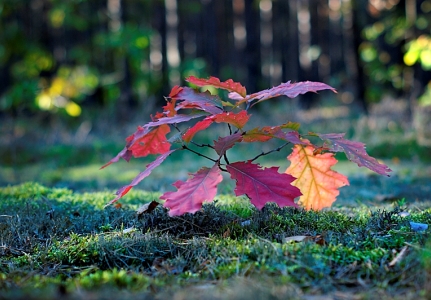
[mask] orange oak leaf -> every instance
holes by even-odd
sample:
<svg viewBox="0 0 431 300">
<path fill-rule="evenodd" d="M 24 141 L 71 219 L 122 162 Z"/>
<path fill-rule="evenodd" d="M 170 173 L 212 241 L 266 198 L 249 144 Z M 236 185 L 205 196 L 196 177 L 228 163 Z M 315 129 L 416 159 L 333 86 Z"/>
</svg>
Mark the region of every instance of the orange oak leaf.
<svg viewBox="0 0 431 300">
<path fill-rule="evenodd" d="M 174 216 L 181 215 L 185 213 L 193 213 L 197 211 L 201 208 L 204 201 L 211 202 L 217 193 L 217 185 L 224 179 L 220 173 L 221 171 L 216 163 L 211 169 L 204 167 L 201 169 L 185 182 L 179 180 L 173 184 L 178 190 L 173 192 L 172 191 L 164 193 L 160 198 L 161 199 L 166 200 L 163 207 L 170 208 L 169 215 Z"/>
<path fill-rule="evenodd" d="M 193 77 L 195 76 L 191 76 L 185 79 L 187 81 L 200 87 L 207 85 L 210 85 L 216 88 L 219 88 L 227 90 L 231 92 L 234 92 L 244 97 L 246 96 L 246 90 L 244 86 L 243 86 L 239 83 L 235 82 L 231 79 L 226 80 L 225 82 L 221 82 L 220 79 L 212 76 L 208 79 L 204 79 Z"/>
<path fill-rule="evenodd" d="M 312 209 L 316 210 L 320 210 L 326 207 L 330 207 L 339 194 L 338 188 L 349 184 L 347 177 L 330 169 L 338 161 L 333 157 L 334 153 L 317 154 L 313 154 L 315 148 L 310 144 L 306 146 L 302 145 L 295 145 L 292 152 L 288 157 L 292 164 L 287 168 L 286 173 L 298 178 L 292 184 L 300 189 L 303 195 L 300 198 L 298 203 L 308 210 Z M 302 141 L 309 143 L 306 139 Z"/>
</svg>

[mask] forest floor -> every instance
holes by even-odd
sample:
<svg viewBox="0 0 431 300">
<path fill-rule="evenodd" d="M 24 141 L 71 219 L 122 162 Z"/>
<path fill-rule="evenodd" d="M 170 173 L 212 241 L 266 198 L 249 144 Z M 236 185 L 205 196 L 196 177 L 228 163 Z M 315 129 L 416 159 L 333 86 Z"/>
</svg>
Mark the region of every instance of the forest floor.
<svg viewBox="0 0 431 300">
<path fill-rule="evenodd" d="M 392 177 L 378 176 L 338 156 L 339 162 L 335 169 L 349 177 L 350 186 L 341 188 L 339 198 L 332 207 L 321 212 L 305 211 L 268 205 L 261 212 L 252 207 L 247 199 L 233 197 L 233 184 L 227 180 L 220 188 L 215 203 L 206 205 L 197 214 L 171 218 L 160 205 L 153 211 L 139 215 L 135 212 L 139 206 L 157 199 L 161 193 L 171 188 L 171 183 L 200 168 L 193 156 L 186 154 L 174 157 L 128 194 L 119 206 L 104 208 L 116 189 L 129 182 L 148 163 L 145 159 L 136 163 L 119 162 L 102 171 L 98 169 L 122 148 L 122 140 L 135 129 L 130 124 L 113 130 L 104 136 L 106 123 L 94 130 L 91 123 L 82 123 L 71 132 L 64 124 L 51 121 L 34 131 L 27 121 L 13 120 L 0 129 L 4 138 L 0 143 L 0 299 L 110 299 L 114 298 L 143 299 L 373 299 L 425 299 L 431 290 L 431 248 L 429 230 L 419 230 L 410 223 L 431 224 L 431 175 L 430 148 L 417 145 L 414 131 L 392 102 L 393 112 L 380 114 L 378 107 L 369 116 L 353 120 L 343 116 L 344 112 L 312 111 L 296 116 L 306 130 L 321 132 L 340 132 L 336 128 L 344 127 L 350 139 L 366 142 L 370 154 L 383 160 L 393 170 Z M 286 154 L 281 153 L 260 162 L 268 166 L 277 165 L 282 172 L 287 166 Z M 233 158 L 242 157 L 239 151 Z"/>
</svg>

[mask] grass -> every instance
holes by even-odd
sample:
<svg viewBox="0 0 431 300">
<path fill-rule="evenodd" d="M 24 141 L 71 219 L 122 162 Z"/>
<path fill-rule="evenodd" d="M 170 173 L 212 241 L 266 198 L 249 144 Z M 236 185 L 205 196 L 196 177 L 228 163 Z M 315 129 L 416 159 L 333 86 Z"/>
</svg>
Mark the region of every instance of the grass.
<svg viewBox="0 0 431 300">
<path fill-rule="evenodd" d="M 85 193 L 79 193 L 63 188 L 49 188 L 36 183 L 26 183 L 0 189 L 0 299 L 56 299 L 63 296 L 72 299 L 103 299 L 107 298 L 156 299 L 309 299 L 317 295 L 326 295 L 332 299 L 402 298 L 412 299 L 425 298 L 431 289 L 428 280 L 431 269 L 431 248 L 429 231 L 413 232 L 409 225 L 409 221 L 431 224 L 431 209 L 417 206 L 409 207 L 402 201 L 372 210 L 365 206 L 335 208 L 322 212 L 306 211 L 289 208 L 280 209 L 274 205 L 268 205 L 261 211 L 255 210 L 246 199 L 224 195 L 218 196 L 215 203 L 207 204 L 196 214 L 170 218 L 164 208 L 159 205 L 153 212 L 138 216 L 135 211 L 141 204 L 158 198 L 158 193 L 134 190 L 125 196 L 121 206 L 103 208 L 112 197 L 112 191 Z M 300 242 L 287 241 L 295 235 Z M 399 212 L 409 212 L 404 218 Z"/>
</svg>

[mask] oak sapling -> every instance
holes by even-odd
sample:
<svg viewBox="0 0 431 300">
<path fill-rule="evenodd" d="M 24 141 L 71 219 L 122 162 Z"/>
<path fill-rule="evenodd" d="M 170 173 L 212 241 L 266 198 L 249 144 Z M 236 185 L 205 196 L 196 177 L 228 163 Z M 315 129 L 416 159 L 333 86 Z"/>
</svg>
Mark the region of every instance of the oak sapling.
<svg viewBox="0 0 431 300">
<path fill-rule="evenodd" d="M 200 92 L 193 88 L 176 86 L 172 88 L 162 112 L 156 113 L 151 122 L 137 128 L 136 132 L 126 139 L 126 145 L 122 151 L 101 168 L 106 167 L 122 158 L 128 162 L 132 156 L 136 158 L 151 155 L 158 155 L 154 161 L 147 165 L 145 170 L 137 175 L 130 184 L 119 189 L 116 193 L 116 197 L 106 205 L 114 203 L 145 178 L 171 154 L 176 151 L 187 150 L 213 162 L 212 168 L 203 167 L 184 181 L 179 180 L 172 184 L 178 190 L 166 192 L 160 197 L 171 216 L 193 213 L 200 209 L 204 201 L 212 201 L 217 193 L 217 186 L 223 179 L 221 172 L 227 172 L 236 182 L 235 192 L 237 196 L 246 195 L 254 206 L 261 210 L 267 202 L 274 202 L 281 207 L 290 206 L 319 210 L 332 205 L 339 193 L 338 188 L 349 184 L 347 177 L 330 169 L 337 161 L 334 157 L 334 152 L 344 152 L 349 160 L 387 177 L 391 170 L 367 154 L 363 143 L 346 140 L 343 133 L 322 134 L 309 132 L 303 135 L 298 132 L 300 124 L 289 122 L 276 126 L 266 126 L 246 129 L 251 116 L 248 112 L 250 108 L 259 103 L 278 96 L 285 96 L 292 98 L 304 93 L 325 90 L 336 92 L 334 88 L 323 83 L 310 81 L 294 83 L 287 82 L 275 87 L 248 95 L 244 86 L 230 79 L 222 82 L 217 78 L 202 79 L 191 76 L 185 80 L 198 87 L 208 86 L 229 91 L 228 99 L 223 99 L 208 92 Z M 228 150 L 240 143 L 266 142 L 275 138 L 284 142 L 280 147 L 260 154 L 245 161 L 231 162 L 228 158 Z M 283 149 L 289 145 L 293 145 L 293 150 L 287 158 L 292 162 L 284 173 L 279 173 L 277 167 L 265 168 L 254 162 L 259 157 Z M 215 136 L 213 144 L 199 144 L 194 138 L 199 132 L 208 128 L 215 123 L 225 124 L 229 130 L 228 136 Z M 206 156 L 197 150 L 202 147 L 214 149 L 215 157 Z M 319 145 L 309 142 L 309 137 L 317 137 L 323 142 Z M 181 128 L 188 122 L 193 122 L 187 129 Z M 176 132 L 167 139 L 172 130 Z"/>
</svg>

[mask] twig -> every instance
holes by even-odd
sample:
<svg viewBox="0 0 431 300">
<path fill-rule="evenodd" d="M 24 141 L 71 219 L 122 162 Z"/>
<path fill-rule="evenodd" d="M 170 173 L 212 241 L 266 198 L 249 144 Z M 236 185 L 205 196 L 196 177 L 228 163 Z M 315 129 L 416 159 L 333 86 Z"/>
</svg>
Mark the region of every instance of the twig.
<svg viewBox="0 0 431 300">
<path fill-rule="evenodd" d="M 280 150 L 292 142 L 286 142 L 286 143 L 282 145 L 275 149 L 271 150 L 267 152 L 263 152 L 252 159 L 249 161 L 253 161 L 259 158 L 259 157 L 267 155 L 271 153 L 280 151 Z"/>
<path fill-rule="evenodd" d="M 208 147 L 214 149 L 214 146 L 213 146 L 209 144 L 199 144 L 193 141 L 191 141 L 189 142 L 198 147 L 204 148 L 202 147 Z"/>
<path fill-rule="evenodd" d="M 185 145 L 183 145 L 182 148 L 196 154 L 197 155 L 203 157 L 212 161 L 215 163 L 219 162 L 218 161 L 218 160 L 213 159 L 205 155 L 193 150 L 193 149 L 190 148 Z"/>
</svg>

